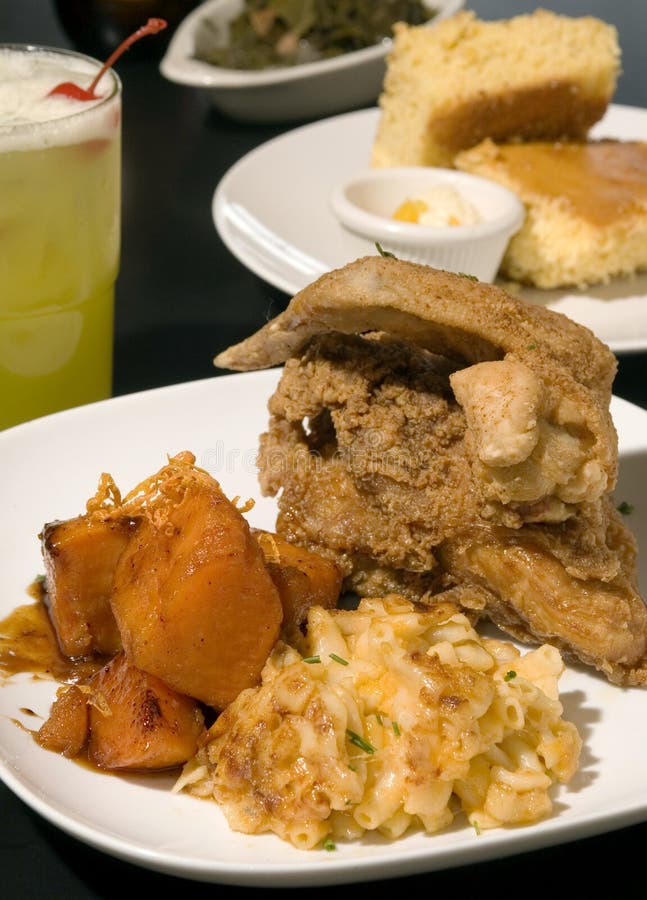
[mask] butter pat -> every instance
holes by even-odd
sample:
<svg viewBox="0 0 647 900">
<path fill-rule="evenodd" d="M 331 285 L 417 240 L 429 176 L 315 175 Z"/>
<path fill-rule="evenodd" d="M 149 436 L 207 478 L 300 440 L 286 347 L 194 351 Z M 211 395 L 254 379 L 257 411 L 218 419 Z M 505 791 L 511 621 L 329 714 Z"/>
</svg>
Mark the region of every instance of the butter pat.
<svg viewBox="0 0 647 900">
<path fill-rule="evenodd" d="M 431 188 L 423 194 L 406 199 L 396 210 L 393 215 L 394 220 L 415 223 L 426 226 L 456 226 L 473 225 L 482 220 L 477 210 L 463 195 L 450 185 L 439 184 Z"/>
</svg>

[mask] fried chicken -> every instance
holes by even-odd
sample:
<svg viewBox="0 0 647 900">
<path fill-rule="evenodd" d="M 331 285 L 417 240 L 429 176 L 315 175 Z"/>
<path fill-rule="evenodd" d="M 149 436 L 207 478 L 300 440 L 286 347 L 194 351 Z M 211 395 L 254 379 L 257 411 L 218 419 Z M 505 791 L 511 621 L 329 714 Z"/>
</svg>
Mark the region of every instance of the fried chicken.
<svg viewBox="0 0 647 900">
<path fill-rule="evenodd" d="M 217 366 L 246 371 L 285 363 L 282 377 L 269 403 L 269 429 L 260 437 L 259 474 L 262 493 L 278 497 L 277 531 L 287 539 L 335 559 L 343 569 L 346 588 L 367 597 L 396 592 L 419 600 L 453 588 L 474 615 L 485 615 L 516 638 L 531 643 L 551 641 L 567 656 L 600 670 L 615 684 L 647 683 L 647 610 L 636 585 L 636 542 L 611 502 L 617 476 L 617 437 L 610 413 L 611 389 L 616 369 L 615 356 L 590 331 L 552 310 L 523 303 L 495 286 L 391 258 L 367 257 L 325 275 L 296 295 L 282 313 L 246 340 L 215 357 Z"/>
</svg>

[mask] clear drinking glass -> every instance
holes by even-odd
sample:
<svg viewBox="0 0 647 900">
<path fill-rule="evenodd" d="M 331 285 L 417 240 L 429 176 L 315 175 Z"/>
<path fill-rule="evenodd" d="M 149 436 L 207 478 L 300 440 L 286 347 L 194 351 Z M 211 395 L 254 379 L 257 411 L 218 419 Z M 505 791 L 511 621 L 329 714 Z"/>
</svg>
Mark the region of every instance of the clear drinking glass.
<svg viewBox="0 0 647 900">
<path fill-rule="evenodd" d="M 72 51 L 13 44 L 0 46 L 0 429 L 49 413 L 109 397 L 112 387 L 114 292 L 119 267 L 121 220 L 121 81 L 113 70 L 104 73 L 96 89 L 97 100 L 88 101 L 48 94 L 55 85 L 68 80 L 87 88 L 102 66 L 96 59 Z"/>
</svg>

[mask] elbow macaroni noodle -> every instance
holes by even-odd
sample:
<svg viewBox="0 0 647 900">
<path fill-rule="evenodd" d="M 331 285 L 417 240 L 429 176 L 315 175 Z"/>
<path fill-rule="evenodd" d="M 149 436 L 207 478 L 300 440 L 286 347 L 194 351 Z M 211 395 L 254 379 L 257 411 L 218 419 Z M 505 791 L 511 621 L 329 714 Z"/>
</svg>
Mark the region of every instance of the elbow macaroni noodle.
<svg viewBox="0 0 647 900">
<path fill-rule="evenodd" d="M 465 615 L 447 602 L 424 608 L 392 595 L 381 599 L 363 599 L 355 611 L 310 609 L 306 637 L 293 639 L 295 647 L 279 641 L 264 667 L 261 686 L 243 691 L 215 722 L 202 749 L 185 767 L 175 789 L 216 800 L 233 829 L 247 833 L 273 832 L 299 849 L 313 849 L 325 839 L 352 840 L 371 830 L 395 840 L 413 827 L 432 833 L 447 827 L 461 810 L 477 829 L 532 822 L 551 811 L 549 789 L 554 782 L 568 782 L 577 769 L 582 741 L 573 723 L 563 720 L 557 685 L 564 667 L 559 651 L 547 644 L 523 655 L 510 643 L 479 636 Z"/>
</svg>

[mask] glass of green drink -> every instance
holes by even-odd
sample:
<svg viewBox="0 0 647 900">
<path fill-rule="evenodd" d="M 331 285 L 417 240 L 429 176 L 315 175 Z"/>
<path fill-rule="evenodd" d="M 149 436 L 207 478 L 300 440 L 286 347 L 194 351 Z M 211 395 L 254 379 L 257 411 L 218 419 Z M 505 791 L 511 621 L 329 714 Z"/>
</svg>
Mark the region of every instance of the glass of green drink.
<svg viewBox="0 0 647 900">
<path fill-rule="evenodd" d="M 88 56 L 68 51 L 22 45 L 0 45 L 0 429 L 47 414 L 109 397 L 112 387 L 114 289 L 119 270 L 121 195 L 121 81 L 111 68 L 91 87 L 102 65 Z M 71 82 L 91 91 L 89 98 L 52 89 Z"/>
</svg>

